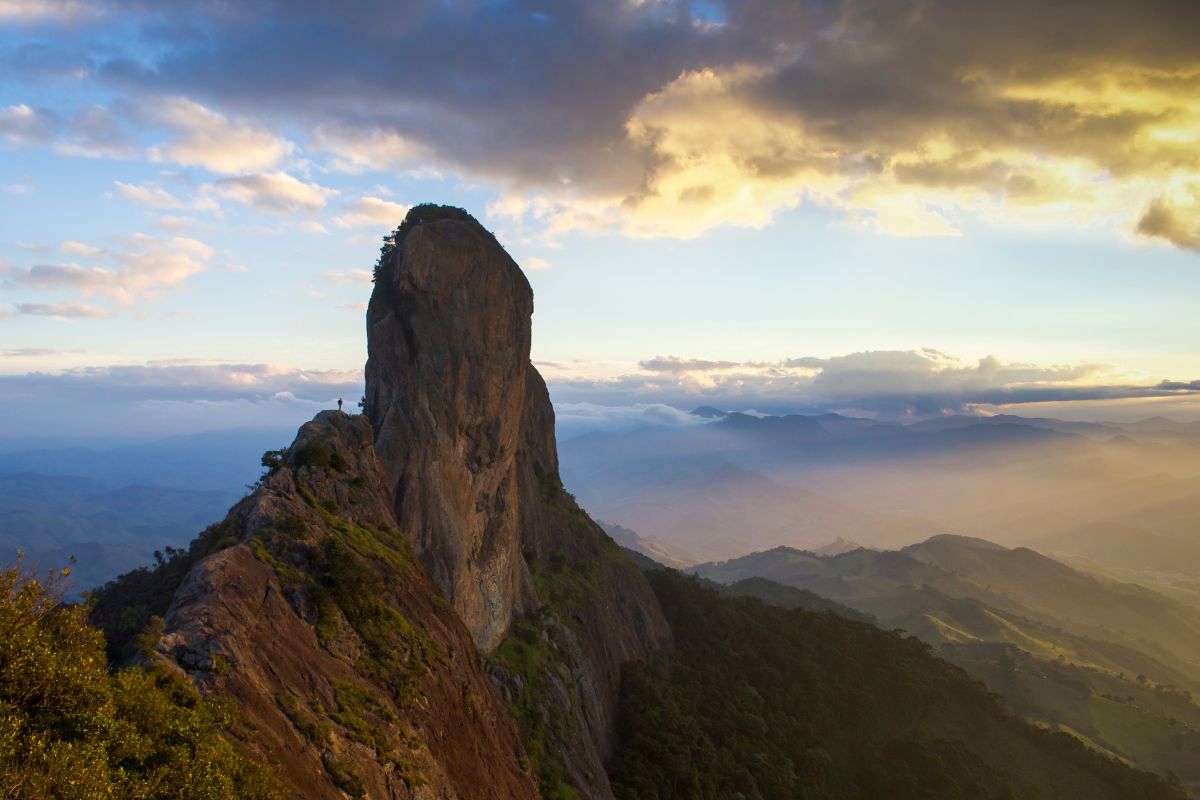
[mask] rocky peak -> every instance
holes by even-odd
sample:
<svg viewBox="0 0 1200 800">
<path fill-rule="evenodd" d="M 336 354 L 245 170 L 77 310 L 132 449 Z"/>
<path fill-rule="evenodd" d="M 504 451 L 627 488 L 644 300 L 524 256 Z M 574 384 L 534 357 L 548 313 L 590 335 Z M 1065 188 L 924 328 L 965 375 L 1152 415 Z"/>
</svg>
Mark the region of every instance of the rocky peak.
<svg viewBox="0 0 1200 800">
<path fill-rule="evenodd" d="M 557 796 L 562 785 L 587 798 L 612 797 L 603 766 L 613 747 L 622 665 L 649 656 L 671 637 L 658 603 L 641 573 L 581 509 L 560 482 L 554 433 L 554 414 L 544 381 L 529 361 L 533 295 L 522 272 L 493 236 L 462 210 L 418 205 L 384 246 L 367 315 L 366 413 L 375 432 L 375 448 L 392 491 L 395 515 L 430 576 L 463 619 L 481 650 L 492 654 L 493 676 L 518 718 L 535 760 L 544 793 Z"/>
<path fill-rule="evenodd" d="M 367 315 L 366 413 L 375 431 L 375 447 L 394 495 L 395 516 L 412 541 L 430 577 L 453 604 L 482 650 L 492 651 L 528 603 L 530 586 L 519 548 L 516 461 L 525 402 L 533 306 L 532 291 L 522 272 L 490 233 L 462 211 L 418 205 L 383 250 Z"/>
<path fill-rule="evenodd" d="M 166 617 L 156 656 L 186 673 L 200 689 L 234 700 L 243 723 L 237 745 L 275 767 L 291 797 L 533 798 L 537 795 L 611 799 L 605 764 L 613 750 L 622 665 L 649 656 L 671 638 L 661 610 L 644 577 L 563 488 L 559 478 L 552 408 L 545 384 L 529 362 L 532 291 L 518 267 L 486 230 L 459 210 L 418 205 L 384 247 L 369 308 L 366 416 L 324 412 L 302 427 L 290 448 L 263 456 L 269 472 L 229 516 L 163 565 L 124 576 L 102 596 L 93 612 L 122 652 L 153 615 Z"/>
</svg>

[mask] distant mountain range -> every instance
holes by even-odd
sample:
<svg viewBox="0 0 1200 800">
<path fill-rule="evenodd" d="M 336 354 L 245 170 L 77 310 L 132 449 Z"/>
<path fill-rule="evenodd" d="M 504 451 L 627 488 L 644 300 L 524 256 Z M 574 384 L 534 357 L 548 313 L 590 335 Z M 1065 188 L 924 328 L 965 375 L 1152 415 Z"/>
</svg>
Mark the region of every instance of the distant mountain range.
<svg viewBox="0 0 1200 800">
<path fill-rule="evenodd" d="M 201 529 L 222 518 L 230 505 L 243 495 L 263 470 L 258 465 L 263 451 L 277 448 L 291 435 L 274 428 L 242 428 L 136 443 L 30 449 L 0 455 L 0 554 L 7 563 L 19 548 L 25 552 L 28 564 L 44 568 L 65 566 L 73 555 L 78 559 L 70 585 L 81 592 L 113 578 L 120 573 L 151 562 L 154 550 L 187 545 Z"/>
<path fill-rule="evenodd" d="M 588 433 L 560 443 L 564 479 L 587 509 L 602 518 L 636 531 L 665 550 L 705 560 L 727 559 L 781 545 L 811 550 L 839 537 L 871 546 L 897 547 L 946 532 L 974 536 L 1008 545 L 1027 545 L 1101 569 L 1117 569 L 1126 578 L 1143 576 L 1179 596 L 1189 595 L 1200 578 L 1196 533 L 1200 528 L 1200 425 L 1155 418 L 1127 424 L 1078 422 L 1012 416 L 948 416 L 905 425 L 833 414 L 760 416 L 702 407 L 693 411 L 698 423 L 687 426 L 644 426 L 631 430 Z"/>
<path fill-rule="evenodd" d="M 198 531 L 222 517 L 226 507 L 242 494 L 236 491 L 179 489 L 135 484 L 112 487 L 88 478 L 19 473 L 0 476 L 0 552 L 8 563 L 19 549 L 25 552 L 27 564 L 42 569 L 67 566 L 73 556 L 79 560 L 72 568 L 71 588 L 78 591 L 94 587 L 129 569 L 151 562 L 153 551 L 186 545 Z"/>
</svg>

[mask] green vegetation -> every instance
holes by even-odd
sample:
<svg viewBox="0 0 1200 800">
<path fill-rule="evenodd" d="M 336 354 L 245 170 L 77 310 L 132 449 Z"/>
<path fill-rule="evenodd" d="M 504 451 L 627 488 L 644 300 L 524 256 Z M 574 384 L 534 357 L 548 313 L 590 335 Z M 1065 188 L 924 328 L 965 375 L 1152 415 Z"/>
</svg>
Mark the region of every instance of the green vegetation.
<svg viewBox="0 0 1200 800">
<path fill-rule="evenodd" d="M 297 698 L 289 693 L 276 696 L 277 704 L 306 739 L 319 746 L 324 746 L 329 740 L 331 733 L 331 727 L 315 717 L 307 710 L 301 706 Z"/>
<path fill-rule="evenodd" d="M 1071 663 L 1070 659 L 1053 660 L 1033 655 L 1013 645 L 983 642 L 943 643 L 938 652 L 1001 695 L 1005 705 L 1020 716 L 1052 728 L 1068 731 L 1099 751 L 1113 753 L 1142 768 L 1177 775 L 1187 786 L 1200 786 L 1200 710 L 1187 691 L 1095 667 Z"/>
<path fill-rule="evenodd" d="M 544 800 L 578 800 L 579 794 L 566 782 L 566 774 L 559 748 L 566 737 L 562 719 L 550 712 L 552 706 L 550 701 L 551 681 L 564 657 L 561 653 L 561 645 L 556 640 L 557 629 L 548 614 L 540 613 L 519 620 L 510 634 L 490 657 L 492 662 L 501 667 L 508 676 L 515 679 L 518 687 L 508 705 L 518 723 L 526 753 L 533 763 Z"/>
<path fill-rule="evenodd" d="M 572 746 L 575 730 L 582 722 L 579 715 L 581 700 L 572 677 L 572 648 L 566 640 L 573 636 L 588 640 L 587 625 L 595 623 L 606 585 L 611 585 L 619 570 L 637 570 L 618 546 L 590 520 L 556 476 L 539 473 L 541 496 L 553 519 L 556 548 L 539 560 L 527 560 L 534 585 L 545 606 L 517 622 L 513 630 L 489 659 L 510 678 L 507 703 L 518 724 L 525 750 L 537 775 L 543 798 L 554 800 L 577 800 L 579 794 L 568 782 L 563 753 Z"/>
<path fill-rule="evenodd" d="M 344 728 L 352 740 L 368 745 L 375 750 L 376 758 L 383 763 L 387 761 L 391 748 L 385 726 L 372 720 L 377 719 L 387 722 L 396 722 L 396 715 L 372 691 L 357 685 L 339 681 L 334 681 L 333 686 L 338 708 L 332 715 L 333 720 Z"/>
<path fill-rule="evenodd" d="M 1010 550 L 979 540 L 942 536 L 899 552 L 855 552 L 833 557 L 822 557 L 783 548 L 701 568 L 703 574 L 729 581 L 757 572 L 796 588 L 803 587 L 878 616 L 882 627 L 903 629 L 936 647 L 936 652 L 1000 695 L 1005 706 L 1020 717 L 1053 730 L 1067 731 L 1101 753 L 1112 753 L 1143 769 L 1176 776 L 1194 791 L 1200 791 L 1200 710 L 1189 694 L 1200 686 L 1194 662 L 1186 658 L 1184 643 L 1195 639 L 1192 627 L 1170 631 L 1171 619 L 1187 620 L 1179 605 L 1138 587 L 1098 581 L 1028 550 Z M 781 598 L 753 592 L 766 601 L 778 604 Z M 1176 652 L 1166 645 L 1181 642 Z"/>
<path fill-rule="evenodd" d="M 730 599 L 671 570 L 647 573 L 675 635 L 675 650 L 644 664 L 630 665 L 623 685 L 619 732 L 620 745 L 611 774 L 617 796 L 624 800 L 670 798 L 819 798 L 864 797 L 964 799 L 1074 796 L 1094 798 L 1183 798 L 1181 788 L 1090 751 L 1068 734 L 1039 730 L 1002 711 L 994 698 L 959 669 L 933 656 L 921 641 L 831 614 L 773 607 L 751 598 Z"/>
<path fill-rule="evenodd" d="M 431 203 L 423 203 L 414 206 L 409 210 L 401 224 L 389 234 L 383 237 L 383 243 L 374 270 L 373 281 L 378 281 L 383 267 L 390 259 L 395 249 L 413 227 L 420 224 L 447 219 L 478 223 L 465 209 Z"/>
<path fill-rule="evenodd" d="M 153 618 L 164 616 L 177 589 L 192 566 L 205 557 L 237 543 L 236 521 L 230 516 L 222 522 L 211 526 L 199 535 L 186 550 L 167 547 L 164 554 L 156 551 L 154 567 L 143 566 L 122 575 L 92 592 L 89 621 L 103 631 L 107 644 L 108 660 L 121 664 L 136 654 L 136 640 Z"/>
<path fill-rule="evenodd" d="M 799 608 L 807 611 L 833 613 L 848 619 L 869 623 L 876 622 L 873 617 L 836 602 L 822 597 L 808 590 L 787 586 L 762 578 L 753 577 L 741 580 L 728 586 L 711 582 L 707 585 L 724 595 L 731 597 L 755 597 L 768 604 L 791 609 Z"/>
<path fill-rule="evenodd" d="M 323 766 L 335 784 L 353 798 L 366 798 L 366 792 L 361 776 L 348 764 L 336 758 L 330 753 L 325 753 L 322 757 Z"/>
<path fill-rule="evenodd" d="M 343 455 L 326 442 L 319 439 L 311 439 L 290 452 L 290 457 L 295 467 L 329 468 L 336 472 L 345 472 L 349 466 Z"/>
<path fill-rule="evenodd" d="M 261 459 L 261 464 L 267 471 L 263 476 L 265 477 L 275 473 L 285 465 L 288 452 L 286 448 L 282 449 L 265 451 Z"/>
<path fill-rule="evenodd" d="M 388 599 L 418 573 L 407 538 L 395 529 L 348 522 L 331 513 L 308 492 L 302 491 L 313 512 L 321 516 L 321 523 L 315 526 L 286 515 L 254 537 L 250 544 L 255 555 L 273 568 L 286 590 L 306 593 L 315 611 L 314 626 L 321 644 L 330 645 L 345 621 L 363 644 L 363 651 L 354 667 L 362 674 L 387 686 L 399 703 L 412 699 L 417 681 L 440 656 L 433 642 L 408 620 Z"/>
<path fill-rule="evenodd" d="M 0 570 L 0 797 L 81 800 L 117 797 L 155 799 L 217 800 L 233 797 L 255 800 L 278 797 L 272 778 L 260 767 L 238 755 L 222 734 L 234 724 L 233 713 L 221 703 L 203 699 L 182 679 L 160 666 L 136 666 L 109 672 L 102 633 L 87 624 L 86 607 L 60 603 L 58 582 L 65 572 L 42 581 L 23 573 L 19 564 Z"/>
</svg>

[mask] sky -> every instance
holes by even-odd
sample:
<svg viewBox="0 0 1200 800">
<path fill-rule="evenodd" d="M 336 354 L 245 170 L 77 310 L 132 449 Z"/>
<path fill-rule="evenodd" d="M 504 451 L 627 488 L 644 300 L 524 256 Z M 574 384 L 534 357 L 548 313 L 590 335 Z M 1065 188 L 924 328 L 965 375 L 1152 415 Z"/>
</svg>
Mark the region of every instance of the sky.
<svg viewBox="0 0 1200 800">
<path fill-rule="evenodd" d="M 533 356 L 563 416 L 621 422 L 662 419 L 701 404 L 767 413 L 836 411 L 890 419 L 999 411 L 1083 419 L 1200 418 L 1200 6 L 1191 0 L 1044 2 L 1029 0 L 564 0 L 560 2 L 184 0 L 0 0 L 0 403 L 0 439 L 11 443 L 55 436 L 152 435 L 246 425 L 298 423 L 343 396 L 351 405 L 361 393 L 365 305 L 380 240 L 416 202 L 443 202 L 471 210 L 523 266 L 536 293 Z"/>
</svg>

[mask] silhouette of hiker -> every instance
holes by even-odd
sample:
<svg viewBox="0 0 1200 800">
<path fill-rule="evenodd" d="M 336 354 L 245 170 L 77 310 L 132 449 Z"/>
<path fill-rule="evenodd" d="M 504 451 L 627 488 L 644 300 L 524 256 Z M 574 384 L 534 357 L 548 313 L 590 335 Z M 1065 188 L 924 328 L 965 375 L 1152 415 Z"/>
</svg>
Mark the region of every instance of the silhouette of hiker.
<svg viewBox="0 0 1200 800">
<path fill-rule="evenodd" d="M 343 405 L 343 401 L 340 397 L 337 402 L 339 412 L 343 411 L 342 410 Z"/>
</svg>

